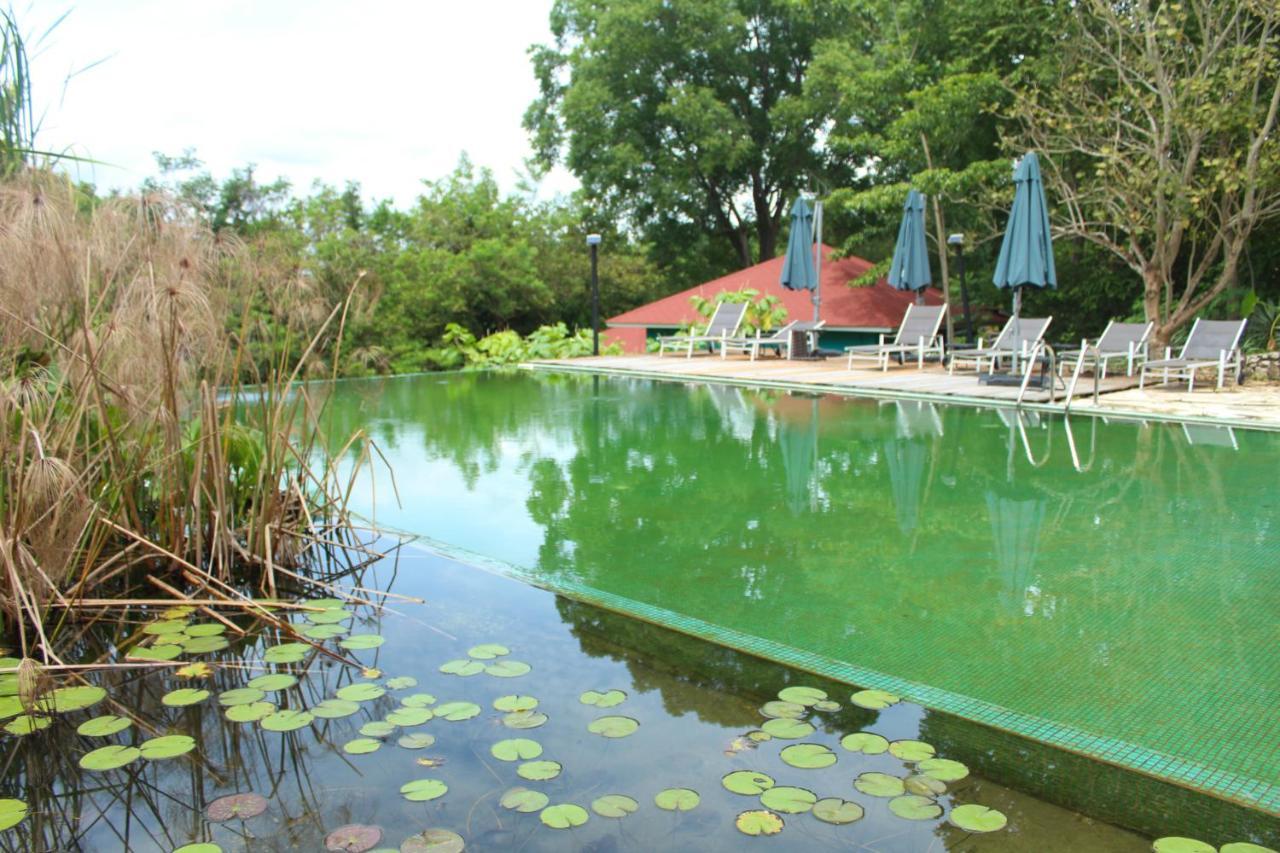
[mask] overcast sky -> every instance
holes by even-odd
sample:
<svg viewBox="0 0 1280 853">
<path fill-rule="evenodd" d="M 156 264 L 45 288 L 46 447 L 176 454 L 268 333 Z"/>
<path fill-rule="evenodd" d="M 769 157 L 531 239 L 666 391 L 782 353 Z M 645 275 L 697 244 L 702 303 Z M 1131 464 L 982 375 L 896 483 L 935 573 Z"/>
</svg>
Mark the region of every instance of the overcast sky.
<svg viewBox="0 0 1280 853">
<path fill-rule="evenodd" d="M 44 116 L 38 141 L 45 150 L 71 150 L 109 165 L 79 166 L 80 176 L 103 187 L 131 187 L 155 172 L 153 150 L 176 155 L 190 146 L 219 178 L 235 167 L 254 162 L 265 181 L 282 175 L 304 191 L 315 178 L 337 185 L 358 180 L 368 197 L 392 197 L 403 204 L 415 197 L 421 180 L 443 177 L 466 151 L 477 165 L 490 167 L 504 188 L 513 189 L 530 151 L 520 119 L 538 90 L 526 52 L 530 44 L 550 41 L 547 19 L 552 0 L 362 0 L 78 0 L 74 4 L 45 0 L 13 4 L 28 38 L 36 37 L 63 12 L 71 13 L 33 52 L 31 64 L 36 111 Z M 573 189 L 572 177 L 559 171 L 543 182 L 542 196 Z M 67 80 L 69 74 L 98 60 L 102 62 Z"/>
</svg>

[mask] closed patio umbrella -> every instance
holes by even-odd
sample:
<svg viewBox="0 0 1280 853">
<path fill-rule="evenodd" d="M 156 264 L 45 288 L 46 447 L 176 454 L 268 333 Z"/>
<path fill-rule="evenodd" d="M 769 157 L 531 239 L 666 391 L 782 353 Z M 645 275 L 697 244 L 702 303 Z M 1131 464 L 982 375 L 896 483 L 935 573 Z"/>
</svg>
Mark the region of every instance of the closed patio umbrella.
<svg viewBox="0 0 1280 853">
<path fill-rule="evenodd" d="M 803 197 L 798 197 L 791 210 L 791 227 L 780 279 L 781 285 L 792 290 L 813 290 L 814 320 L 818 320 L 820 294 L 819 289 L 820 285 L 814 246 L 814 214 Z"/>
<path fill-rule="evenodd" d="M 887 280 L 889 284 L 897 289 L 915 291 L 917 304 L 924 304 L 924 289 L 932 283 L 925 234 L 925 200 L 922 194 L 913 189 L 908 193 Z"/>
<path fill-rule="evenodd" d="M 1021 304 L 1021 289 L 1026 286 L 1056 288 L 1057 283 L 1047 206 L 1037 156 L 1034 152 L 1029 152 L 1020 160 L 1014 175 L 1015 195 L 992 282 L 999 288 L 1014 288 L 1014 318 L 1019 316 Z"/>
</svg>

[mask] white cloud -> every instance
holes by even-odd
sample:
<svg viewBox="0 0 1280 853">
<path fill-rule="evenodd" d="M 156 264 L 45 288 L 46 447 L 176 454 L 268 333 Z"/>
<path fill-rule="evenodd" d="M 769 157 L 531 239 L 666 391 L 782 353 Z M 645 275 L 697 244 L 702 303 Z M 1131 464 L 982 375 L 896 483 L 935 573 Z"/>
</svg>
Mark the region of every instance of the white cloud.
<svg viewBox="0 0 1280 853">
<path fill-rule="evenodd" d="M 192 146 L 217 177 L 252 162 L 264 180 L 282 176 L 304 190 L 315 178 L 334 184 L 358 180 L 368 196 L 410 202 L 423 179 L 440 178 L 453 168 L 464 150 L 477 165 L 491 167 L 504 188 L 513 188 L 530 149 L 520 119 L 538 90 L 526 52 L 528 45 L 550 41 L 547 19 L 551 0 L 472 0 L 465 2 L 370 0 L 360 3 L 337 0 L 227 0 L 199 3 L 188 0 L 78 0 L 64 22 L 33 52 L 32 71 L 36 108 L 44 114 L 39 141 L 45 149 L 69 149 L 108 165 L 78 167 L 81 177 L 105 187 L 132 187 L 154 172 L 153 150 L 175 155 Z M 37 34 L 69 7 L 45 1 L 18 14 L 25 31 Z M 570 191 L 577 182 L 559 169 L 544 182 L 541 194 Z M 101 59 L 101 63 L 63 83 L 72 71 Z"/>
</svg>

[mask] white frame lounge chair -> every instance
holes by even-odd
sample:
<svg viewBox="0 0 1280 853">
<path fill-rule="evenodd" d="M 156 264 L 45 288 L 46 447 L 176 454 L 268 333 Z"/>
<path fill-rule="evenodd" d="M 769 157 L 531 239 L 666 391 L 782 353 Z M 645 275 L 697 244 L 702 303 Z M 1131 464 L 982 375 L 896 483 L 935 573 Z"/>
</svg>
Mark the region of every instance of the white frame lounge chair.
<svg viewBox="0 0 1280 853">
<path fill-rule="evenodd" d="M 1163 375 L 1161 384 L 1167 384 L 1171 378 L 1186 377 L 1188 381 L 1188 392 L 1193 391 L 1196 370 L 1203 368 L 1218 368 L 1217 391 L 1224 387 L 1227 368 L 1232 367 L 1237 373 L 1241 368 L 1242 354 L 1239 345 L 1248 320 L 1211 321 L 1197 318 L 1178 357 L 1172 357 L 1172 348 L 1166 347 L 1164 359 L 1145 361 L 1139 374 L 1139 389 L 1143 388 L 1148 370 L 1161 370 Z"/>
<path fill-rule="evenodd" d="M 957 362 L 970 362 L 975 364 L 977 371 L 981 374 L 984 360 L 988 362 L 993 370 L 997 367 L 1002 359 L 1010 357 L 1015 368 L 1019 358 L 1027 358 L 1043 338 L 1052 320 L 1052 316 L 1045 318 L 1010 317 L 991 347 L 984 348 L 980 337 L 976 349 L 952 349 L 947 373 L 953 373 Z M 1017 339 L 1013 330 L 1016 321 L 1018 328 Z"/>
<path fill-rule="evenodd" d="M 705 343 L 715 344 L 736 336 L 745 316 L 747 304 L 743 302 L 730 302 L 725 300 L 718 303 L 704 331 L 696 334 L 665 336 L 659 337 L 659 357 L 663 356 L 667 347 L 686 347 L 686 358 L 691 357 L 696 344 Z"/>
<path fill-rule="evenodd" d="M 792 321 L 767 336 L 763 336 L 757 331 L 756 337 L 736 337 L 720 341 L 720 349 L 722 360 L 731 351 L 750 353 L 750 361 L 756 361 L 762 349 L 774 348 L 788 360 L 792 359 L 792 336 L 794 332 L 817 332 L 824 326 L 825 321 Z"/>
<path fill-rule="evenodd" d="M 926 353 L 937 353 L 940 359 L 944 356 L 944 343 L 939 331 L 947 310 L 947 305 L 930 306 L 913 303 L 908 306 L 894 339 L 890 342 L 886 342 L 887 335 L 881 333 L 878 344 L 866 344 L 846 347 L 847 369 L 852 369 L 855 359 L 871 360 L 878 363 L 882 371 L 887 371 L 890 355 L 897 354 L 904 355 L 915 353 L 917 358 L 917 368 L 922 369 Z"/>
<path fill-rule="evenodd" d="M 1070 360 L 1092 358 L 1101 379 L 1105 379 L 1109 360 L 1120 358 L 1126 359 L 1126 376 L 1133 376 L 1135 368 L 1148 359 L 1148 340 L 1155 323 L 1118 323 L 1112 319 L 1098 339 L 1091 343 L 1086 339 L 1082 340 L 1080 349 L 1058 352 L 1059 365 L 1065 366 Z"/>
</svg>

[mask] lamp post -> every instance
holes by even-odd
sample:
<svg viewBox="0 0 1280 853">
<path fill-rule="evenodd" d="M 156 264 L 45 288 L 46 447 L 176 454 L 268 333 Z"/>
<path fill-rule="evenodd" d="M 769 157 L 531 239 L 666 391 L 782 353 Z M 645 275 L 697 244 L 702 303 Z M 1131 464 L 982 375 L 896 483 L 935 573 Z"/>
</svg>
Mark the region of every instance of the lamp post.
<svg viewBox="0 0 1280 853">
<path fill-rule="evenodd" d="M 968 343 L 972 344 L 975 340 L 966 285 L 964 254 L 964 247 L 965 237 L 963 233 L 955 233 L 948 236 L 948 244 L 956 247 L 957 259 L 957 271 L 960 282 L 960 287 L 962 299 L 962 307 Z"/>
<path fill-rule="evenodd" d="M 591 262 L 592 325 L 593 339 L 593 356 L 599 356 L 599 298 L 598 275 L 598 247 L 602 239 L 600 234 L 588 234 L 586 240 L 587 244 L 590 248 Z"/>
</svg>

